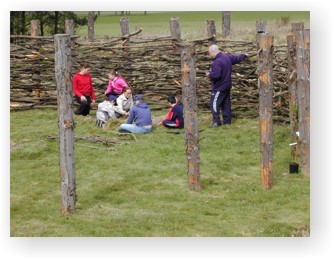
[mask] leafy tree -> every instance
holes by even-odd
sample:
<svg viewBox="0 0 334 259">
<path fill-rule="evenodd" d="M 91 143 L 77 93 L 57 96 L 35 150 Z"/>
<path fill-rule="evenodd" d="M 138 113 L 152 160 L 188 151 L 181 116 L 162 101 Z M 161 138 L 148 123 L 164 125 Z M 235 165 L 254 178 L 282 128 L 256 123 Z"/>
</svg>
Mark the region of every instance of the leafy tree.
<svg viewBox="0 0 334 259">
<path fill-rule="evenodd" d="M 52 12 L 48 11 L 33 11 L 29 12 L 25 11 L 11 11 L 10 16 L 10 31 L 11 35 L 25 35 L 29 34 L 30 25 L 30 21 L 36 19 L 40 21 L 40 36 L 51 35 L 59 33 L 64 33 L 65 31 L 64 24 L 65 26 L 65 20 L 68 19 L 74 20 L 75 28 L 82 26 L 87 24 L 87 17 L 81 17 L 77 16 L 74 12 L 60 11 L 56 11 Z M 97 17 L 95 14 L 95 21 Z"/>
</svg>

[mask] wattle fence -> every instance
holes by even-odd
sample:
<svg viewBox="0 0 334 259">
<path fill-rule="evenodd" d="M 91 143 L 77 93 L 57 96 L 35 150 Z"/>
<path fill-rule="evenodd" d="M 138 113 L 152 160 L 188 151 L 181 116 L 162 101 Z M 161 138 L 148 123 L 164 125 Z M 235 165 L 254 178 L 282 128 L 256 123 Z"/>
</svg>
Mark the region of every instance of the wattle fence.
<svg viewBox="0 0 334 259">
<path fill-rule="evenodd" d="M 130 43 L 124 44 L 124 38 L 109 38 L 88 43 L 81 42 L 73 36 L 72 53 L 72 75 L 78 71 L 80 62 L 88 62 L 92 67 L 92 73 L 93 83 L 97 97 L 97 103 L 104 100 L 104 94 L 108 81 L 107 73 L 111 69 L 116 69 L 126 80 L 133 89 L 134 93 L 139 93 L 143 95 L 146 102 L 152 105 L 153 109 L 166 108 L 166 97 L 170 94 L 178 94 L 182 92 L 181 79 L 181 63 L 180 50 L 176 41 L 171 37 L 162 37 L 147 39 L 142 39 L 138 37 L 132 37 Z M 54 37 L 11 36 L 10 55 L 10 93 L 11 109 L 20 109 L 57 107 L 57 94 L 55 78 L 54 49 Z M 258 117 L 258 96 L 257 49 L 256 42 L 230 41 L 217 38 L 216 40 L 222 51 L 235 54 L 244 53 L 250 56 L 242 63 L 234 66 L 232 78 L 233 84 L 231 95 L 233 112 L 235 117 Z M 285 123 L 289 121 L 288 73 L 287 46 L 274 46 L 274 81 L 273 112 L 274 120 Z M 209 70 L 212 60 L 208 54 L 208 39 L 192 41 L 195 46 L 196 76 L 198 105 L 203 111 L 207 111 L 210 95 L 210 82 L 204 73 Z"/>
</svg>

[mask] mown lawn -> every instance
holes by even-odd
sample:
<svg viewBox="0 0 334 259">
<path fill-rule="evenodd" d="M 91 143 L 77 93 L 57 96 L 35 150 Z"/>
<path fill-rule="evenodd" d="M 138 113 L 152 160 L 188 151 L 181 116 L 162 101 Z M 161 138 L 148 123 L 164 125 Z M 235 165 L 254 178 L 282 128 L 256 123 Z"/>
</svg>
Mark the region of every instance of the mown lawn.
<svg viewBox="0 0 334 259">
<path fill-rule="evenodd" d="M 310 179 L 300 174 L 288 174 L 288 164 L 290 160 L 289 133 L 288 126 L 275 125 L 274 162 L 274 186 L 270 191 L 262 188 L 259 167 L 259 128 L 257 119 L 234 119 L 232 126 L 209 129 L 210 121 L 209 113 L 200 111 L 200 130 L 201 192 L 190 191 L 187 182 L 187 175 L 184 134 L 170 134 L 168 129 L 157 126 L 151 134 L 132 136 L 119 136 L 116 125 L 110 125 L 106 131 L 96 127 L 92 118 L 76 117 L 75 137 L 98 136 L 105 139 L 115 138 L 120 141 L 110 149 L 103 145 L 80 140 L 75 143 L 75 166 L 78 199 L 75 213 L 64 217 L 60 212 L 59 142 L 47 136 L 57 137 L 57 110 L 29 110 L 27 111 L 11 111 L 10 118 L 11 125 L 10 134 L 10 236 L 90 236 L 95 237 L 104 236 L 187 237 L 194 236 L 213 237 L 240 236 L 308 236 L 310 229 Z M 166 114 L 168 110 L 154 111 L 155 118 Z"/>
</svg>

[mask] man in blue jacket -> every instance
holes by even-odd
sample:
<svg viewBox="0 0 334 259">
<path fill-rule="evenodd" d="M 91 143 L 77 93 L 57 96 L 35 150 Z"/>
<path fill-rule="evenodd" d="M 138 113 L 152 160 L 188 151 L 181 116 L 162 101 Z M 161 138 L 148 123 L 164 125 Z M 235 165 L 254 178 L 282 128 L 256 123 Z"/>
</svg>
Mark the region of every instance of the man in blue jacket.
<svg viewBox="0 0 334 259">
<path fill-rule="evenodd" d="M 209 54 L 213 59 L 210 71 L 205 74 L 211 79 L 211 88 L 210 107 L 213 118 L 213 123 L 211 127 L 215 128 L 222 125 L 220 117 L 220 109 L 222 110 L 223 120 L 223 124 L 231 124 L 232 115 L 231 106 L 230 92 L 232 85 L 232 80 L 231 76 L 232 72 L 232 65 L 239 63 L 248 56 L 244 54 L 235 55 L 229 54 L 223 54 L 219 49 L 218 45 L 211 45 L 209 48 Z"/>
<path fill-rule="evenodd" d="M 152 128 L 152 124 L 151 113 L 149 106 L 145 103 L 142 102 L 142 96 L 140 95 L 135 95 L 133 98 L 134 104 L 131 108 L 129 112 L 129 116 L 126 123 L 120 125 L 119 130 L 122 132 L 128 132 L 138 134 L 142 134 L 151 132 Z M 131 123 L 135 122 L 135 124 Z"/>
</svg>

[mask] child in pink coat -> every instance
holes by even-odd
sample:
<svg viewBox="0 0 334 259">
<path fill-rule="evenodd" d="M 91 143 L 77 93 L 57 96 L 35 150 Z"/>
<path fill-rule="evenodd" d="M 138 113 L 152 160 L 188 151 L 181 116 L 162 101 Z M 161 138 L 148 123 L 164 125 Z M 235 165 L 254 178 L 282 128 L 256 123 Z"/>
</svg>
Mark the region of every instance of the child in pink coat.
<svg viewBox="0 0 334 259">
<path fill-rule="evenodd" d="M 128 86 L 128 85 L 124 79 L 114 70 L 111 70 L 109 74 L 108 75 L 109 81 L 108 86 L 105 92 L 106 97 L 107 96 L 111 95 L 118 96 L 122 94 L 123 90 L 123 88 Z"/>
</svg>

